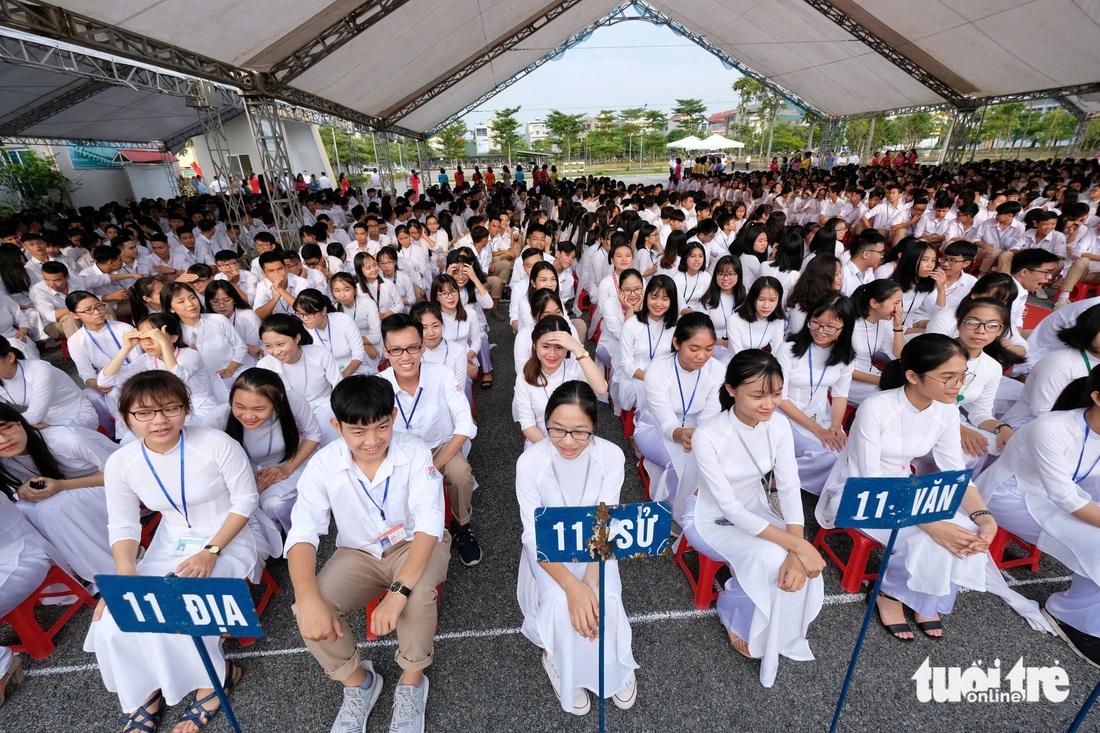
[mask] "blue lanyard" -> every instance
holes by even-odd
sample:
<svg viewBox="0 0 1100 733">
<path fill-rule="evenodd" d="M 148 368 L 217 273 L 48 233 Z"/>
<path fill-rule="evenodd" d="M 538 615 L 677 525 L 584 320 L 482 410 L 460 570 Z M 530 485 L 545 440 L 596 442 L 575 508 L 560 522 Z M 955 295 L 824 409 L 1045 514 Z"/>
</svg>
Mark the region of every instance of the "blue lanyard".
<svg viewBox="0 0 1100 733">
<path fill-rule="evenodd" d="M 328 335 L 328 341 L 326 342 L 319 329 L 314 328 L 313 330 L 321 344 L 325 346 L 333 356 L 334 352 L 332 344 L 331 324 L 331 320 L 328 320 L 326 331 Z"/>
<path fill-rule="evenodd" d="M 386 516 L 384 508 L 386 502 L 388 498 L 388 492 L 392 476 L 387 477 L 385 485 L 383 499 L 381 505 L 380 505 L 374 500 L 366 486 L 361 479 L 357 479 L 367 497 L 380 513 L 382 521 L 386 522 Z"/>
<path fill-rule="evenodd" d="M 98 350 L 110 359 L 113 359 L 114 355 L 107 353 L 96 339 L 93 332 L 85 328 L 85 330 L 91 340 Z M 112 339 L 118 349 L 121 350 L 122 346 L 116 335 L 114 333 L 109 323 L 105 323 L 105 327 Z M 130 359 L 127 355 L 125 359 L 125 364 L 130 364 Z"/>
<path fill-rule="evenodd" d="M 16 402 L 10 393 L 5 383 L 3 386 L 4 392 L 7 394 L 9 403 L 13 405 L 18 405 L 24 408 L 28 407 L 28 390 L 25 370 L 17 362 L 17 370 L 22 377 L 23 393 L 22 402 Z"/>
<path fill-rule="evenodd" d="M 189 528 L 191 528 L 186 498 L 185 481 L 185 431 L 181 430 L 179 443 L 180 453 L 180 495 L 182 507 L 182 512 L 170 495 L 152 464 L 148 455 L 146 447 L 143 440 L 141 446 L 144 459 L 158 486 L 173 509 L 183 516 Z"/>
<path fill-rule="evenodd" d="M 650 328 L 650 324 L 646 323 L 646 328 L 648 343 L 648 353 L 651 362 L 655 358 L 656 352 L 660 345 L 660 335 L 658 338 L 657 346 L 654 346 Z"/>
<path fill-rule="evenodd" d="M 815 388 L 814 384 L 813 373 L 812 352 L 813 346 L 812 344 L 808 347 L 807 352 L 809 365 L 810 387 L 810 403 L 812 404 L 816 393 L 822 385 L 828 366 L 827 362 L 823 367 L 821 371 L 821 375 Z"/>
<path fill-rule="evenodd" d="M 1087 478 L 1100 462 L 1100 455 L 1084 475 L 1079 476 L 1079 474 L 1083 460 L 1086 446 L 1088 441 L 1090 429 L 1085 413 L 1082 414 L 1085 427 L 1084 432 L 1084 438 L 1076 468 L 1073 475 L 1073 482 L 1079 484 Z"/>
<path fill-rule="evenodd" d="M 692 391 L 691 397 L 685 405 L 684 400 L 684 396 L 678 363 L 678 357 L 674 355 L 673 359 L 674 363 L 674 371 L 677 381 L 683 413 L 683 417 L 681 420 L 681 427 L 685 426 L 688 413 L 694 401 L 701 377 L 701 369 L 696 371 L 697 376 L 695 385 Z"/>
<path fill-rule="evenodd" d="M 401 404 L 400 398 L 395 392 L 395 401 L 398 407 L 404 423 L 406 430 L 411 430 L 411 424 L 418 406 L 421 397 L 423 393 L 423 388 L 421 387 L 417 389 L 417 390 L 411 410 L 407 416 Z"/>
</svg>

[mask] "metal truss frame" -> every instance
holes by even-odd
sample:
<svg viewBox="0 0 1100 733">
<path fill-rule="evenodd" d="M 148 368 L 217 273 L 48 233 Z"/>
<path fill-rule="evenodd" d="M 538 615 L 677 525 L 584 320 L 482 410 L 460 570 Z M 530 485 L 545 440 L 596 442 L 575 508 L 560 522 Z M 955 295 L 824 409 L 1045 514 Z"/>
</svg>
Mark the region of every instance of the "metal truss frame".
<svg viewBox="0 0 1100 733">
<path fill-rule="evenodd" d="M 802 99 L 730 56 L 720 48 L 706 40 L 703 36 L 688 29 L 646 3 L 634 0 L 628 0 L 614 7 L 608 14 L 568 38 L 544 56 L 534 61 L 511 78 L 506 80 L 437 124 L 425 133 L 429 137 L 456 120 L 470 113 L 490 99 L 587 38 L 596 30 L 630 21 L 642 21 L 665 26 L 699 46 L 716 57 L 726 65 L 763 84 L 788 102 L 825 120 L 829 117 Z M 637 15 L 628 14 L 632 9 Z M 397 115 L 390 115 L 391 120 Z"/>
<path fill-rule="evenodd" d="M 833 119 L 828 119 L 821 125 L 821 134 L 817 149 L 823 153 L 827 153 L 834 150 L 836 140 L 839 126 L 838 120 Z"/>
<path fill-rule="evenodd" d="M 980 117 L 977 109 L 956 109 L 954 113 L 940 164 L 951 170 L 957 169 L 962 163 L 971 134 L 980 124 Z"/>
<path fill-rule="evenodd" d="M 1040 99 L 1053 99 L 1077 117 L 1076 110 L 1084 112 L 1072 101 L 1071 97 L 1100 92 L 1100 82 L 1091 83 L 1017 93 L 978 97 L 966 97 L 964 105 L 957 107 L 948 103 L 929 105 L 923 105 L 840 116 L 837 120 L 846 121 L 878 117 L 904 115 L 922 112 L 937 112 L 958 109 L 977 109 L 981 107 L 1016 102 L 1025 102 Z"/>
<path fill-rule="evenodd" d="M 230 165 L 231 149 L 224 131 L 223 119 L 218 108 L 200 105 L 197 109 L 203 136 L 215 167 L 214 173 L 215 177 L 222 176 L 222 195 L 228 206 L 232 220 L 239 223 L 248 222 L 247 209 L 240 187 L 234 187 L 231 180 L 233 173 Z M 206 85 L 209 83 L 198 81 L 195 85 Z"/>
<path fill-rule="evenodd" d="M 261 96 L 245 97 L 245 108 L 259 156 L 265 180 L 268 200 L 284 247 L 293 246 L 296 250 L 300 245 L 299 228 L 302 224 L 301 207 L 293 185 L 292 168 L 286 142 L 286 138 L 276 100 Z M 279 190 L 281 181 L 283 190 Z"/>
<path fill-rule="evenodd" d="M 391 152 L 389 146 L 391 142 L 388 135 L 383 133 L 372 132 L 376 153 L 376 161 L 378 165 L 383 190 L 396 195 L 396 189 L 395 174 Z"/>
<path fill-rule="evenodd" d="M 382 20 L 407 3 L 410 0 L 368 0 L 321 32 L 316 37 L 276 63 L 268 70 L 268 74 L 277 81 L 284 84 L 289 82 L 307 71 L 317 63 L 330 55 L 360 34 Z"/>
<path fill-rule="evenodd" d="M 79 138 L 56 138 L 50 137 L 13 135 L 5 138 L 0 138 L 0 144 L 63 146 L 82 146 L 121 149 L 148 150 L 160 152 L 165 151 L 159 142 L 145 142 L 98 140 Z"/>
<path fill-rule="evenodd" d="M 956 107 L 966 106 L 966 97 L 958 91 L 901 52 L 827 0 L 804 0 L 805 3 L 816 10 L 885 59 L 904 71 L 912 78 L 925 86 Z"/>
<path fill-rule="evenodd" d="M 285 84 L 269 74 L 256 73 L 74 13 L 56 6 L 34 0 L 0 0 L 0 23 L 19 30 L 101 51 L 240 90 L 241 95 L 259 94 L 340 118 L 374 129 L 386 129 L 412 138 L 422 138 L 423 134 L 409 129 L 388 125 L 382 120 Z M 156 74 L 160 72 L 132 66 L 135 73 L 140 69 L 147 73 Z M 109 66 L 115 62 L 101 58 L 100 63 Z M 189 80 L 180 78 L 178 83 L 186 85 Z M 59 67 L 59 71 L 73 72 L 66 67 Z"/>
</svg>

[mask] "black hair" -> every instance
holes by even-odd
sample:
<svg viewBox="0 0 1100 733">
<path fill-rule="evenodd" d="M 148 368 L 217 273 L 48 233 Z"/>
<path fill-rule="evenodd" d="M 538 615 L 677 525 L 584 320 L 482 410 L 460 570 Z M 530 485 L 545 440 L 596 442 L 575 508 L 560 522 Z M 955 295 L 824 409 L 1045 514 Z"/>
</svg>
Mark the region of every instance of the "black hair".
<svg viewBox="0 0 1100 733">
<path fill-rule="evenodd" d="M 766 236 L 766 230 L 764 225 L 759 223 L 750 223 L 743 227 L 729 247 L 730 254 L 737 256 L 745 254 L 755 257 L 761 263 L 766 260 L 767 252 L 759 253 L 755 252 L 753 245 L 762 233 Z"/>
<path fill-rule="evenodd" d="M 22 360 L 25 358 L 23 353 L 19 350 L 14 348 L 8 339 L 0 335 L 0 359 L 6 359 L 7 356 L 14 355 L 16 360 Z"/>
<path fill-rule="evenodd" d="M 441 273 L 433 278 L 430 290 L 429 299 L 434 302 L 438 302 L 439 292 L 446 284 L 452 286 L 459 295 L 456 306 L 456 312 L 455 317 L 457 321 L 463 321 L 467 320 L 468 315 L 461 296 L 462 290 L 457 284 L 453 276 L 447 273 Z"/>
<path fill-rule="evenodd" d="M 0 402 L 0 423 L 18 423 L 23 429 L 27 436 L 27 452 L 35 468 L 40 475 L 48 478 L 59 479 L 63 478 L 60 468 L 49 447 L 38 429 L 28 423 L 19 410 L 9 403 Z M 23 483 L 15 478 L 0 461 L 0 490 L 10 498 L 14 500 L 17 488 Z"/>
<path fill-rule="evenodd" d="M 295 310 L 307 314 L 317 314 L 323 311 L 329 312 L 333 312 L 334 308 L 329 297 L 320 291 L 314 288 L 305 288 L 296 297 L 294 305 Z"/>
<path fill-rule="evenodd" d="M 559 290 L 559 283 L 558 274 L 552 263 L 543 260 L 534 264 L 531 269 L 529 277 L 529 281 L 533 287 L 535 281 L 540 274 L 548 271 L 553 275 L 554 281 L 554 285 L 552 289 Z"/>
<path fill-rule="evenodd" d="M 700 268 L 700 272 L 706 271 L 706 249 L 701 243 L 696 240 L 685 244 L 680 260 L 678 268 L 680 272 L 687 272 L 687 262 L 692 251 L 698 249 L 703 255 L 703 262 Z"/>
<path fill-rule="evenodd" d="M 729 255 L 723 255 L 715 263 L 710 284 L 707 290 L 700 299 L 700 304 L 706 308 L 717 308 L 721 301 L 721 290 L 718 284 L 717 277 L 719 271 L 726 267 L 732 268 L 736 276 L 736 282 L 734 286 L 732 295 L 735 303 L 739 304 L 743 303 L 746 295 L 746 290 L 743 280 L 742 268 L 740 258 Z"/>
<path fill-rule="evenodd" d="M 858 287 L 852 294 L 851 299 L 856 310 L 857 317 L 866 319 L 870 313 L 871 301 L 884 302 L 901 289 L 900 285 L 893 280 L 885 279 L 875 279 Z"/>
<path fill-rule="evenodd" d="M 171 314 L 178 318 L 178 315 L 174 314 L 171 307 L 172 301 L 177 293 L 181 291 L 190 293 L 198 299 L 201 307 L 202 302 L 195 290 L 189 284 L 176 281 L 167 283 L 163 286 L 160 294 L 161 312 L 165 314 Z"/>
<path fill-rule="evenodd" d="M 381 337 L 384 345 L 389 334 L 398 331 L 413 328 L 421 340 L 423 339 L 423 327 L 419 320 L 412 317 L 411 315 L 402 313 L 394 313 L 381 320 Z"/>
<path fill-rule="evenodd" d="M 528 292 L 528 298 L 531 309 L 532 316 L 536 321 L 540 320 L 537 315 L 545 309 L 547 303 L 552 301 L 557 304 L 560 312 L 564 314 L 565 308 L 557 292 L 549 289 L 541 289 Z"/>
<path fill-rule="evenodd" d="M 734 398 L 727 390 L 727 386 L 734 389 L 747 382 L 762 378 L 766 388 L 776 389 L 781 387 L 784 381 L 784 376 L 781 365 L 775 356 L 759 349 L 744 349 L 733 356 L 726 369 L 723 385 L 719 387 L 719 402 L 723 411 L 729 411 L 734 406 Z"/>
<path fill-rule="evenodd" d="M 646 287 L 642 303 L 635 317 L 639 322 L 648 324 L 650 316 L 648 305 L 648 300 L 651 294 L 656 291 L 661 291 L 666 294 L 670 302 L 669 307 L 662 319 L 665 328 L 670 328 L 675 325 L 679 314 L 678 291 L 674 281 L 667 275 L 659 274 L 653 276 Z"/>
<path fill-rule="evenodd" d="M 816 255 L 828 255 L 835 256 L 837 240 L 835 228 L 827 225 L 820 228 L 816 231 L 811 239 L 809 248 L 810 252 Z"/>
<path fill-rule="evenodd" d="M 233 285 L 228 280 L 212 280 L 207 286 L 204 292 L 205 302 L 204 312 L 209 313 L 215 313 L 210 302 L 220 294 L 224 294 L 233 300 L 235 310 L 252 310 L 247 301 Z"/>
<path fill-rule="evenodd" d="M 313 343 L 313 339 L 300 320 L 288 314 L 278 313 L 269 316 L 262 321 L 258 332 L 261 337 L 268 331 L 292 338 L 299 337 L 299 346 L 309 345 Z"/>
<path fill-rule="evenodd" d="M 182 404 L 187 415 L 191 412 L 190 396 L 187 386 L 181 378 L 170 372 L 162 370 L 149 370 L 134 374 L 123 385 L 118 396 L 118 408 L 124 422 L 128 426 L 133 406 L 138 404 L 161 405 Z"/>
<path fill-rule="evenodd" d="M 787 308 L 798 307 L 806 313 L 817 302 L 827 295 L 836 292 L 834 285 L 840 262 L 838 258 L 832 254 L 823 253 L 817 255 L 810 260 L 789 293 L 786 303 Z"/>
<path fill-rule="evenodd" d="M 422 324 L 422 319 L 425 314 L 430 314 L 441 323 L 443 322 L 443 315 L 438 303 L 425 300 L 416 302 L 411 308 L 408 315 L 416 322 Z"/>
<path fill-rule="evenodd" d="M 867 228 L 860 233 L 851 243 L 849 249 L 850 253 L 853 258 L 865 251 L 878 244 L 886 244 L 886 237 L 876 229 L 872 228 Z"/>
<path fill-rule="evenodd" d="M 709 333 L 713 339 L 717 340 L 716 332 L 712 320 L 709 315 L 699 312 L 692 312 L 683 316 L 677 321 L 675 330 L 673 334 L 673 343 L 671 347 L 672 352 L 678 351 L 676 344 L 682 344 L 691 338 L 697 333 L 702 332 Z"/>
<path fill-rule="evenodd" d="M 964 348 L 958 341 L 943 334 L 925 333 L 915 337 L 905 345 L 899 358 L 891 361 L 886 365 L 880 377 L 879 388 L 884 391 L 906 386 L 907 382 L 905 375 L 909 370 L 922 376 L 934 370 L 956 356 L 967 359 L 967 354 Z"/>
<path fill-rule="evenodd" d="M 76 290 L 70 292 L 65 299 L 65 308 L 75 314 L 80 303 L 85 300 L 90 298 L 99 301 L 99 297 L 91 292 L 83 290 Z"/>
<path fill-rule="evenodd" d="M 594 434 L 597 426 L 598 404 L 596 396 L 592 388 L 587 382 L 580 380 L 570 380 L 559 385 L 550 395 L 544 414 L 544 420 L 549 423 L 550 417 L 557 408 L 564 405 L 575 405 L 582 410 L 592 423 Z"/>
<path fill-rule="evenodd" d="M 999 300 L 991 298 L 975 298 L 962 301 L 956 310 L 956 322 L 961 335 L 963 321 L 967 318 L 972 311 L 980 307 L 989 307 L 997 311 L 999 318 L 1003 324 L 1003 330 L 991 342 L 984 347 L 983 351 L 996 360 L 1004 369 L 1024 362 L 1024 358 L 1010 351 L 1004 346 L 1003 339 L 1011 333 L 1011 311 L 1008 305 Z"/>
<path fill-rule="evenodd" d="M 1100 331 L 1100 305 L 1095 305 L 1077 315 L 1075 322 L 1071 325 L 1060 329 L 1057 333 L 1058 339 L 1068 347 L 1084 351 L 1091 351 L 1093 347 L 1093 342 Z"/>
<path fill-rule="evenodd" d="M 806 319 L 802 327 L 798 332 L 790 334 L 786 339 L 792 343 L 791 351 L 798 359 L 805 355 L 813 343 L 810 325 L 812 320 L 827 313 L 833 313 L 843 324 L 831 348 L 829 357 L 826 361 L 826 366 L 833 366 L 841 364 L 850 364 L 854 361 L 856 354 L 852 343 L 854 326 L 856 318 L 855 309 L 850 299 L 840 293 L 830 293 L 816 303 L 807 313 Z"/>
<path fill-rule="evenodd" d="M 1038 248 L 1032 248 L 1019 250 L 1014 254 L 1010 270 L 1012 276 L 1025 269 L 1033 271 L 1042 266 L 1060 261 L 1059 257 L 1046 249 Z"/>
<path fill-rule="evenodd" d="M 230 407 L 224 431 L 244 447 L 244 427 L 232 412 L 233 394 L 242 389 L 260 394 L 273 405 L 284 443 L 284 451 L 281 458 L 284 462 L 290 460 L 298 450 L 300 439 L 300 432 L 287 397 L 286 387 L 278 374 L 270 370 L 257 367 L 251 367 L 240 374 L 235 380 L 229 394 L 229 403 Z"/>
<path fill-rule="evenodd" d="M 976 259 L 978 251 L 978 246 L 965 240 L 957 240 L 949 244 L 944 248 L 943 253 L 946 256 L 952 256 L 961 257 L 966 261 L 972 262 Z"/>
<path fill-rule="evenodd" d="M 1017 298 L 1019 292 L 1013 278 L 1006 273 L 990 272 L 978 279 L 967 296 L 967 298 L 978 297 L 978 293 L 984 294 L 980 297 L 992 297 L 1002 301 L 1009 305 Z"/>
<path fill-rule="evenodd" d="M 548 384 L 547 378 L 542 369 L 542 365 L 538 358 L 536 346 L 538 340 L 546 334 L 559 331 L 571 333 L 570 324 L 561 316 L 548 315 L 538 321 L 533 328 L 531 336 L 532 346 L 531 355 L 523 367 L 522 376 L 528 384 L 542 388 Z"/>
<path fill-rule="evenodd" d="M 1092 394 L 1100 390 L 1100 365 L 1092 368 L 1087 376 L 1075 379 L 1066 386 L 1055 401 L 1051 409 L 1053 411 L 1065 411 L 1079 409 L 1086 409 L 1094 406 Z M 0 416 L 0 422 L 4 418 Z"/>
<path fill-rule="evenodd" d="M 930 277 L 920 277 L 918 273 L 920 262 L 926 252 L 930 250 L 935 254 L 935 247 L 931 244 L 922 240 L 910 240 L 903 248 L 894 271 L 890 279 L 898 283 L 906 294 L 911 291 L 923 293 L 931 292 L 936 288 L 935 281 Z M 899 243 L 899 247 L 904 246 Z"/>
<path fill-rule="evenodd" d="M 28 292 L 31 284 L 29 274 L 25 268 L 25 258 L 21 249 L 13 244 L 5 243 L 0 245 L 0 280 L 8 292 L 13 295 L 24 292 Z"/>
<path fill-rule="evenodd" d="M 776 306 L 772 313 L 767 317 L 766 321 L 773 321 L 785 317 L 782 306 L 783 298 L 783 285 L 777 278 L 770 276 L 761 276 L 754 281 L 747 294 L 745 300 L 737 307 L 736 314 L 748 323 L 753 323 L 757 321 L 756 306 L 757 301 L 764 290 L 769 289 L 776 291 L 778 299 Z"/>
<path fill-rule="evenodd" d="M 392 418 L 395 407 L 395 395 L 392 385 L 385 379 L 377 375 L 352 375 L 340 381 L 334 388 L 330 397 L 330 404 L 336 420 L 341 424 L 365 426 Z"/>
<path fill-rule="evenodd" d="M 140 326 L 141 323 L 146 322 L 156 329 L 165 331 L 168 335 L 177 337 L 174 346 L 181 349 L 188 346 L 183 336 L 182 331 L 181 323 L 178 317 L 172 314 L 161 313 L 151 313 L 140 319 L 135 319 L 135 325 Z"/>
<path fill-rule="evenodd" d="M 152 295 L 156 285 L 159 281 L 152 277 L 141 277 L 128 290 L 128 299 L 131 310 L 131 317 L 134 324 L 138 323 L 150 314 L 150 310 L 144 298 Z"/>
</svg>

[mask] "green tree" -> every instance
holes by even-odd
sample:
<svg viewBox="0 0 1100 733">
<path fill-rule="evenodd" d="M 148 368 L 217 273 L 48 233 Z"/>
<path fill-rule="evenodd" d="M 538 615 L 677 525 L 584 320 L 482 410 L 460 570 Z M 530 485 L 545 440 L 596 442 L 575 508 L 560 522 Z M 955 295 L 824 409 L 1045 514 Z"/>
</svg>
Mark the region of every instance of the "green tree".
<svg viewBox="0 0 1100 733">
<path fill-rule="evenodd" d="M 548 139 L 562 151 L 566 160 L 571 160 L 571 150 L 578 137 L 585 130 L 584 113 L 570 115 L 557 110 L 551 110 L 544 120 L 549 134 Z"/>
<path fill-rule="evenodd" d="M 11 200 L 19 202 L 21 209 L 38 211 L 48 209 L 52 204 L 60 202 L 69 194 L 78 188 L 78 184 L 72 181 L 60 172 L 53 157 L 40 155 L 34 151 L 24 150 L 18 152 L 18 160 L 13 160 L 6 151 L 0 151 L 0 189 L 6 192 Z"/>
<path fill-rule="evenodd" d="M 1042 123 L 1039 135 L 1041 142 L 1048 147 L 1057 145 L 1060 141 L 1067 140 L 1072 136 L 1076 125 L 1076 119 L 1062 108 L 1057 108 L 1042 116 Z"/>
<path fill-rule="evenodd" d="M 334 171 L 335 175 L 343 171 L 349 171 L 349 180 L 354 184 L 362 183 L 364 177 L 361 170 L 356 167 L 376 163 L 374 142 L 370 137 L 357 134 L 350 134 L 343 129 L 326 126 L 319 126 L 319 133 L 328 158 L 332 165 L 339 167 L 342 171 Z M 395 149 L 392 153 L 394 161 L 398 159 Z"/>
<path fill-rule="evenodd" d="M 759 116 L 761 123 L 760 131 L 762 134 L 766 124 L 769 131 L 767 149 L 765 157 L 771 157 L 774 129 L 779 110 L 784 106 L 784 100 L 780 95 L 762 83 L 750 77 L 744 76 L 733 83 L 732 89 L 738 93 L 743 106 L 758 104 Z"/>
<path fill-rule="evenodd" d="M 704 131 L 706 120 L 706 108 L 701 99 L 688 98 L 690 99 L 676 99 L 676 105 L 672 111 L 674 115 L 684 115 L 685 117 L 679 121 L 679 126 L 688 130 L 687 135 L 701 135 Z"/>
<path fill-rule="evenodd" d="M 897 117 L 894 122 L 896 126 L 899 138 L 899 143 L 905 148 L 915 148 L 920 141 L 930 136 L 934 128 L 934 121 L 931 113 L 925 112 L 910 114 Z"/>
<path fill-rule="evenodd" d="M 1007 103 L 990 107 L 987 111 L 980 135 L 982 141 L 992 141 L 999 140 L 1013 142 L 1022 134 L 1024 122 L 1022 115 L 1025 108 L 1024 103 Z"/>
<path fill-rule="evenodd" d="M 805 150 L 808 140 L 809 126 L 798 124 L 785 120 L 781 120 L 776 123 L 774 131 L 774 148 L 785 153 L 791 153 L 797 150 Z"/>
<path fill-rule="evenodd" d="M 519 132 L 520 124 L 515 115 L 520 111 L 521 106 L 498 110 L 489 130 L 489 137 L 499 150 L 506 155 L 509 166 L 512 165 L 512 152 L 523 144 L 524 138 Z"/>
<path fill-rule="evenodd" d="M 621 154 L 623 150 L 622 138 L 616 131 L 599 129 L 589 132 L 586 141 L 589 157 L 593 159 L 604 160 L 613 158 Z"/>
<path fill-rule="evenodd" d="M 456 120 L 437 132 L 444 157 L 456 161 L 464 159 L 467 155 L 468 135 L 469 131 L 466 124 L 463 120 Z"/>
</svg>

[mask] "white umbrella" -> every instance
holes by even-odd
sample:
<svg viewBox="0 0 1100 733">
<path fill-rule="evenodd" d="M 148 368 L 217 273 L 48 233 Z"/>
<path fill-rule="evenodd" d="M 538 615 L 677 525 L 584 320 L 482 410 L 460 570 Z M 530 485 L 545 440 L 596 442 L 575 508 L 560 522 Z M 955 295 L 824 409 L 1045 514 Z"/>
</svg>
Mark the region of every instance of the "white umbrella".
<svg viewBox="0 0 1100 733">
<path fill-rule="evenodd" d="M 727 138 L 719 134 L 713 134 L 700 142 L 700 147 L 712 150 L 721 150 L 733 148 L 744 148 L 744 143 Z"/>
<path fill-rule="evenodd" d="M 670 148 L 696 149 L 696 146 L 702 141 L 697 137 L 693 135 L 668 143 L 666 147 Z"/>
</svg>

